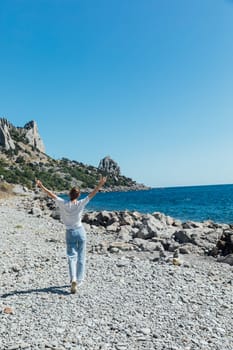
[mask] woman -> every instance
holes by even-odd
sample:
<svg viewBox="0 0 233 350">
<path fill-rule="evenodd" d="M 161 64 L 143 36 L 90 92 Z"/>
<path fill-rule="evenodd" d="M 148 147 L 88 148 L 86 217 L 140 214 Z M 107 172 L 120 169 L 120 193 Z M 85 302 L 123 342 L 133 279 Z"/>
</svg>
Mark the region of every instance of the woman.
<svg viewBox="0 0 233 350">
<path fill-rule="evenodd" d="M 70 200 L 65 200 L 58 196 L 44 186 L 40 180 L 36 180 L 37 186 L 41 188 L 47 195 L 54 199 L 60 209 L 61 218 L 66 227 L 66 238 L 67 252 L 69 267 L 69 271 L 71 283 L 71 293 L 73 294 L 77 292 L 77 286 L 83 282 L 85 274 L 85 266 L 86 244 L 86 233 L 81 221 L 83 211 L 89 200 L 93 198 L 100 189 L 106 182 L 107 178 L 101 176 L 98 184 L 94 190 L 87 196 L 83 200 L 78 200 L 80 193 L 79 189 L 74 187 L 70 190 L 69 194 Z"/>
</svg>

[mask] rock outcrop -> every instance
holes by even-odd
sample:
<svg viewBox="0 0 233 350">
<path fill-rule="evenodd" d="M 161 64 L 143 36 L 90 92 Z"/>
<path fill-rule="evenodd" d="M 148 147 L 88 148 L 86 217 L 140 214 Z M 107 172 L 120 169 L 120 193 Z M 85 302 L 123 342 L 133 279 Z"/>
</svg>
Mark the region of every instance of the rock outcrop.
<svg viewBox="0 0 233 350">
<path fill-rule="evenodd" d="M 10 130 L 14 127 L 4 118 L 0 118 L 0 146 L 1 146 L 6 150 L 15 149 L 15 145 L 10 133 Z"/>
<path fill-rule="evenodd" d="M 109 157 L 111 156 L 107 156 L 101 160 L 99 164 L 98 169 L 108 174 L 110 174 L 116 176 L 116 177 L 120 175 L 120 168 L 118 164 L 113 160 Z"/>
<path fill-rule="evenodd" d="M 24 127 L 25 132 L 25 136 L 28 140 L 30 145 L 31 145 L 37 149 L 41 152 L 45 153 L 45 147 L 43 142 L 39 134 L 38 129 L 37 123 L 34 121 L 29 121 Z"/>
<path fill-rule="evenodd" d="M 7 151 L 11 150 L 15 150 L 17 142 L 20 142 L 31 145 L 41 152 L 45 153 L 45 147 L 41 138 L 38 131 L 38 127 L 35 121 L 31 121 L 23 127 L 16 127 L 11 124 L 8 120 L 4 118 L 0 118 L 0 145 L 3 149 Z"/>
</svg>

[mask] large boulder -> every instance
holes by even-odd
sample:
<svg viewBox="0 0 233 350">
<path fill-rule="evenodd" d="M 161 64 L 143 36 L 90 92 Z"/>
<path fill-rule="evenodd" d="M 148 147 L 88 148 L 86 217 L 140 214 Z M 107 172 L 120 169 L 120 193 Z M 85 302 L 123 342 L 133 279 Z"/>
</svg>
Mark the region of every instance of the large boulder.
<svg viewBox="0 0 233 350">
<path fill-rule="evenodd" d="M 218 256 L 220 257 L 224 257 L 233 254 L 233 230 L 229 229 L 224 229 L 220 237 L 217 241 L 215 246 L 210 250 L 209 254 L 216 257 Z M 224 260 L 223 258 L 222 261 Z"/>
</svg>

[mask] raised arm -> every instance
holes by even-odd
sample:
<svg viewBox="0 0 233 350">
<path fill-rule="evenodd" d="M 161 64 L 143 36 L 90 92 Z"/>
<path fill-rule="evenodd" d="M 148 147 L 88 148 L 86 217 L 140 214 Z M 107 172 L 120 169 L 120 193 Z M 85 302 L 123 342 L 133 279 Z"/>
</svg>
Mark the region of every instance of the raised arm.
<svg viewBox="0 0 233 350">
<path fill-rule="evenodd" d="M 40 180 L 36 180 L 36 185 L 42 189 L 47 195 L 54 199 L 58 198 L 57 197 L 53 192 L 49 190 L 44 186 Z"/>
<path fill-rule="evenodd" d="M 102 177 L 101 175 L 101 177 L 98 184 L 94 190 L 88 195 L 89 199 L 92 199 L 100 189 L 105 183 L 107 179 L 107 177 Z"/>
</svg>

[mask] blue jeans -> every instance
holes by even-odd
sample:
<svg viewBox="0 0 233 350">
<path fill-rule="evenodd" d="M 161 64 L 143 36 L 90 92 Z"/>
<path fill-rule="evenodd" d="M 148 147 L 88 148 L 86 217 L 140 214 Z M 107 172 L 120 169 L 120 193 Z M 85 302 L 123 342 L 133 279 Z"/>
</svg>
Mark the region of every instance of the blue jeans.
<svg viewBox="0 0 233 350">
<path fill-rule="evenodd" d="M 86 234 L 85 230 L 81 225 L 81 227 L 74 229 L 67 229 L 66 232 L 67 255 L 68 256 L 69 272 L 71 281 L 76 281 L 80 282 L 84 279 L 85 271 L 86 246 Z"/>
</svg>

